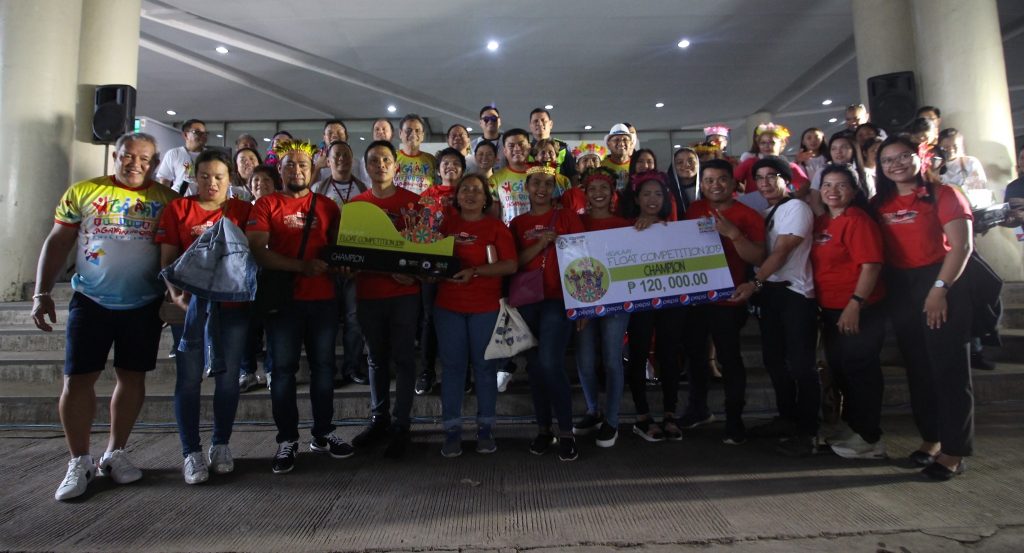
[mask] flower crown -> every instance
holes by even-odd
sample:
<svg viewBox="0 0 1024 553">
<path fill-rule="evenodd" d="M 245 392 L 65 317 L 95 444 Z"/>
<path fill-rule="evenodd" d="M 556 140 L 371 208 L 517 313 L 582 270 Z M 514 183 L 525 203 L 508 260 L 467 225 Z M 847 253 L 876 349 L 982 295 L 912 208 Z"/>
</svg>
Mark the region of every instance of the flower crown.
<svg viewBox="0 0 1024 553">
<path fill-rule="evenodd" d="M 617 184 L 616 178 L 608 174 L 599 172 L 595 172 L 586 175 L 583 179 L 582 184 L 584 189 L 591 183 L 595 181 L 604 181 L 612 187 L 614 188 Z"/>
<path fill-rule="evenodd" d="M 651 171 L 646 171 L 641 173 L 637 173 L 631 176 L 630 181 L 631 185 L 634 190 L 637 190 L 642 183 L 653 180 L 659 182 L 664 188 L 668 185 L 664 174 L 659 171 L 653 170 Z"/>
<path fill-rule="evenodd" d="M 527 176 L 534 174 L 540 173 L 555 176 L 557 173 L 557 168 L 553 165 L 541 163 L 537 163 L 532 165 L 528 168 L 526 172 Z"/>
<path fill-rule="evenodd" d="M 603 145 L 591 142 L 589 143 L 581 143 L 574 147 L 571 153 L 576 160 L 579 160 L 581 157 L 589 155 L 595 155 L 602 159 L 607 155 L 607 148 Z"/>
<path fill-rule="evenodd" d="M 714 125 L 703 128 L 704 132 L 705 138 L 709 137 L 713 135 L 720 135 L 725 137 L 729 136 L 730 129 L 723 125 Z"/>
<path fill-rule="evenodd" d="M 273 150 L 278 159 L 282 159 L 289 154 L 295 152 L 300 152 L 306 154 L 312 159 L 317 152 L 317 147 L 307 141 L 303 140 L 299 141 L 295 140 L 286 140 L 279 143 Z"/>
<path fill-rule="evenodd" d="M 756 128 L 756 137 L 766 133 L 771 133 L 782 139 L 787 139 L 790 135 L 790 131 L 784 126 L 769 122 L 760 124 Z"/>
</svg>

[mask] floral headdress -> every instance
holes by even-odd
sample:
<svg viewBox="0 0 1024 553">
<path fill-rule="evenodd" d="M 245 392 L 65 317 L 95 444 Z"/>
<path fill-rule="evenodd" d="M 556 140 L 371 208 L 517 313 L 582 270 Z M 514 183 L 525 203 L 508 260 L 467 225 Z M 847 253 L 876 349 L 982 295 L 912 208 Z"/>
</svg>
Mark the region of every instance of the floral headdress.
<svg viewBox="0 0 1024 553">
<path fill-rule="evenodd" d="M 588 143 L 581 143 L 572 149 L 572 154 L 574 159 L 578 160 L 585 156 L 592 155 L 596 156 L 603 160 L 608 151 L 605 145 L 590 142 Z"/>
<path fill-rule="evenodd" d="M 286 140 L 280 142 L 273 150 L 278 159 L 282 159 L 291 153 L 298 152 L 304 153 L 312 159 L 317 152 L 317 147 L 305 140 Z"/>
<path fill-rule="evenodd" d="M 704 132 L 705 139 L 713 135 L 720 135 L 728 138 L 730 130 L 728 126 L 722 125 L 714 125 L 703 128 Z"/>
<path fill-rule="evenodd" d="M 756 136 L 761 136 L 762 134 L 769 133 L 773 134 L 780 139 L 787 139 L 790 135 L 790 131 L 784 125 L 779 125 L 769 122 L 760 124 L 756 128 Z"/>
<path fill-rule="evenodd" d="M 528 168 L 526 172 L 527 176 L 538 173 L 541 173 L 553 176 L 557 174 L 557 170 L 556 166 L 552 164 L 537 163 L 532 165 Z"/>
</svg>

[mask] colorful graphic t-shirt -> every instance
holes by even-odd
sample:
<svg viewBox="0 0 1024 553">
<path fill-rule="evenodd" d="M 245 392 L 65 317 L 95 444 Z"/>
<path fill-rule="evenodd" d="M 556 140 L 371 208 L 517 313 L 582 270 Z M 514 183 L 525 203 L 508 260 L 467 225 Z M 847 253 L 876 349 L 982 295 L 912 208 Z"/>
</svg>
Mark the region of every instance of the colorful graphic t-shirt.
<svg viewBox="0 0 1024 553">
<path fill-rule="evenodd" d="M 606 157 L 601 162 L 600 166 L 607 168 L 616 173 L 617 177 L 616 190 L 620 191 L 626 188 L 629 183 L 629 174 L 630 160 L 627 158 L 625 162 L 621 164 L 617 163 L 610 158 L 612 157 Z"/>
<path fill-rule="evenodd" d="M 170 150 L 164 155 L 155 175 L 157 179 L 165 179 L 172 182 L 172 189 L 176 192 L 187 196 L 197 194 L 194 162 L 200 152 L 189 152 L 182 146 Z"/>
<path fill-rule="evenodd" d="M 541 215 L 531 215 L 527 213 L 516 217 L 510 225 L 517 247 L 518 252 L 538 242 L 540 235 L 545 229 L 552 227 L 559 235 L 585 232 L 583 224 L 575 213 L 564 209 L 555 209 Z M 551 244 L 524 266 L 520 266 L 520 271 L 528 271 L 544 267 L 543 279 L 545 299 L 562 299 L 561 277 L 558 265 L 554 244 Z"/>
<path fill-rule="evenodd" d="M 393 182 L 395 186 L 417 194 L 421 194 L 436 183 L 435 176 L 437 169 L 437 163 L 434 156 L 425 152 L 421 152 L 415 156 L 410 156 L 399 149 L 396 159 L 396 172 Z"/>
<path fill-rule="evenodd" d="M 155 240 L 159 244 L 167 244 L 177 246 L 183 251 L 191 246 L 194 241 L 217 222 L 225 212 L 229 220 L 244 230 L 248 221 L 252 204 L 241 200 L 233 199 L 227 200 L 225 209 L 206 210 L 200 206 L 197 196 L 173 199 L 161 216 Z"/>
<path fill-rule="evenodd" d="M 357 298 L 361 300 L 381 299 L 414 294 L 419 294 L 420 290 L 418 282 L 411 285 L 403 285 L 394 280 L 390 273 L 384 273 L 361 271 L 356 274 L 357 292 Z M 378 207 L 388 214 L 395 226 L 396 230 L 401 231 L 405 228 L 405 220 L 402 216 L 402 209 L 417 208 L 420 201 L 420 196 L 401 188 L 396 188 L 394 194 L 385 198 L 378 198 L 371 189 L 353 198 L 351 202 L 368 202 Z"/>
<path fill-rule="evenodd" d="M 509 167 L 505 167 L 493 173 L 490 184 L 491 192 L 494 200 L 500 204 L 502 221 L 507 225 L 517 216 L 530 211 L 529 196 L 525 189 L 525 184 L 527 175 L 525 171 L 517 171 Z"/>
<path fill-rule="evenodd" d="M 465 221 L 456 214 L 442 224 L 441 231 L 445 236 L 455 236 L 454 254 L 459 259 L 462 269 L 487 265 L 487 246 L 494 246 L 497 256 L 497 261 L 516 260 L 517 255 L 512 234 L 506 226 L 496 219 L 486 216 L 477 221 Z M 439 282 L 435 304 L 439 307 L 459 313 L 483 313 L 497 310 L 502 293 L 502 277 L 479 276 L 464 284 L 443 280 Z"/>
<path fill-rule="evenodd" d="M 134 309 L 149 304 L 163 295 L 165 288 L 159 277 L 159 246 L 153 241 L 161 214 L 167 205 L 179 196 L 166 187 L 151 181 L 136 189 L 124 187 L 110 175 L 76 183 L 65 192 L 56 208 L 55 223 L 79 228 L 76 256 L 76 272 L 71 281 L 72 288 L 106 308 L 114 310 Z"/>
<path fill-rule="evenodd" d="M 883 250 L 881 234 L 877 224 L 861 209 L 850 205 L 839 217 L 833 219 L 829 213 L 818 216 L 815 221 L 811 257 L 816 293 L 819 305 L 827 309 L 844 309 L 855 291 L 863 263 L 883 263 Z M 880 279 L 866 299 L 868 304 L 873 304 L 884 296 L 884 287 Z"/>
<path fill-rule="evenodd" d="M 914 268 L 940 263 L 951 248 L 942 226 L 956 219 L 974 220 L 971 209 L 965 197 L 949 185 L 936 185 L 932 187 L 936 197 L 934 203 L 918 198 L 917 194 L 897 195 L 876 206 L 884 242 L 887 263 L 899 268 Z"/>
<path fill-rule="evenodd" d="M 269 232 L 268 247 L 271 251 L 290 258 L 297 258 L 305 225 L 315 193 L 310 193 L 298 199 L 282 193 L 275 193 L 259 198 L 252 207 L 246 231 Z M 317 194 L 314 218 L 310 224 L 310 230 L 302 260 L 317 259 L 323 246 L 335 244 L 337 237 L 337 231 L 340 220 L 340 211 L 337 205 L 325 196 Z M 296 273 L 293 299 L 309 301 L 331 299 L 335 298 L 334 279 L 326 273 L 311 277 Z"/>
</svg>

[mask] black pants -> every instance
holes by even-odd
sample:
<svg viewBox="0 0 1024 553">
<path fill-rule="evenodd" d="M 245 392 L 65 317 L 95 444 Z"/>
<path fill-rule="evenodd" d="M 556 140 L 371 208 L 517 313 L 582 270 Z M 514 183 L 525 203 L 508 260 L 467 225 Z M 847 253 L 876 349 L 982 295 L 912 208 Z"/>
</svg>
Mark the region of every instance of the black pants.
<svg viewBox="0 0 1024 553">
<path fill-rule="evenodd" d="M 652 336 L 655 337 L 655 354 L 659 364 L 659 375 L 662 388 L 664 413 L 674 415 L 677 405 L 680 370 L 679 355 L 684 322 L 684 312 L 681 308 L 646 311 L 631 314 L 628 327 L 629 345 L 629 384 L 637 415 L 645 415 L 650 413 L 646 395 L 646 365 Z"/>
<path fill-rule="evenodd" d="M 839 332 L 837 323 L 843 310 L 821 309 L 822 331 L 826 359 L 835 381 L 844 398 L 842 417 L 852 430 L 869 443 L 876 443 L 882 434 L 880 423 L 883 392 L 883 378 L 881 370 L 880 355 L 884 340 L 885 324 L 885 313 L 881 305 L 863 307 L 860 312 L 859 333 L 855 335 L 844 335 Z"/>
<path fill-rule="evenodd" d="M 414 341 L 420 298 L 416 293 L 392 298 L 359 300 L 357 313 L 373 362 L 369 371 L 371 410 L 372 418 L 391 421 L 390 387 L 392 364 L 395 376 L 395 393 L 394 416 L 396 426 L 408 429 L 414 394 L 416 370 Z"/>
<path fill-rule="evenodd" d="M 974 419 L 974 402 L 969 360 L 969 338 L 972 320 L 968 284 L 963 277 L 957 281 L 947 293 L 947 322 L 937 329 L 929 329 L 923 309 L 924 302 L 938 275 L 940 264 L 907 270 L 891 269 L 886 274 L 889 289 L 888 312 L 906 365 L 914 419 L 924 442 L 941 442 L 943 453 L 955 456 L 967 456 L 973 453 Z"/>
<path fill-rule="evenodd" d="M 781 286 L 767 286 L 759 293 L 762 316 L 760 321 L 763 359 L 775 391 L 777 408 L 781 417 L 793 420 L 796 424 L 798 433 L 803 436 L 816 436 L 818 429 L 818 418 L 821 405 L 821 392 L 816 363 L 817 306 L 815 301 Z"/>
<path fill-rule="evenodd" d="M 428 375 L 431 380 L 436 380 L 436 362 L 438 354 L 438 345 L 433 316 L 434 307 L 437 291 L 437 283 L 421 283 L 421 308 L 419 314 L 419 340 L 421 351 L 421 360 L 423 368 L 423 373 Z"/>
<path fill-rule="evenodd" d="M 707 399 L 711 370 L 708 363 L 707 346 L 709 335 L 715 346 L 717 359 L 721 367 L 722 381 L 725 397 L 725 407 L 727 422 L 740 421 L 745 403 L 746 373 L 742 358 L 740 332 L 747 318 L 747 305 L 699 305 L 687 308 L 687 330 L 683 341 L 689 363 L 689 392 L 687 414 L 703 414 L 709 411 Z"/>
</svg>

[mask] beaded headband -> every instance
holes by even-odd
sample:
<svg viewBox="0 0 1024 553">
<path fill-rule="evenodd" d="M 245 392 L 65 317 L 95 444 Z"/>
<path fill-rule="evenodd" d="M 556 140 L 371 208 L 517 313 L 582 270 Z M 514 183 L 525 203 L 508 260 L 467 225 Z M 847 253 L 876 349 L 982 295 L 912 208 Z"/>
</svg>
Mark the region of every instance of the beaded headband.
<svg viewBox="0 0 1024 553">
<path fill-rule="evenodd" d="M 554 166 L 541 163 L 537 163 L 529 167 L 526 172 L 527 176 L 534 174 L 540 173 L 554 176 L 558 172 Z"/>
</svg>

